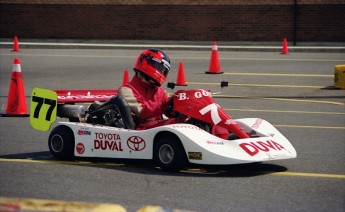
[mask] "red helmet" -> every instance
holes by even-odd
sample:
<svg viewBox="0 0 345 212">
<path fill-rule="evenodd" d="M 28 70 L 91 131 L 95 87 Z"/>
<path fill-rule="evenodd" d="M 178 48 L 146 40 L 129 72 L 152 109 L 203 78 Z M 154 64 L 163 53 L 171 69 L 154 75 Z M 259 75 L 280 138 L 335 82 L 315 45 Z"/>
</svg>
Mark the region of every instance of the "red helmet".
<svg viewBox="0 0 345 212">
<path fill-rule="evenodd" d="M 168 56 L 162 51 L 157 49 L 147 49 L 142 52 L 138 58 L 135 64 L 134 69 L 136 71 L 140 71 L 154 80 L 158 86 L 161 86 L 165 81 L 169 72 L 170 68 L 170 60 Z"/>
</svg>

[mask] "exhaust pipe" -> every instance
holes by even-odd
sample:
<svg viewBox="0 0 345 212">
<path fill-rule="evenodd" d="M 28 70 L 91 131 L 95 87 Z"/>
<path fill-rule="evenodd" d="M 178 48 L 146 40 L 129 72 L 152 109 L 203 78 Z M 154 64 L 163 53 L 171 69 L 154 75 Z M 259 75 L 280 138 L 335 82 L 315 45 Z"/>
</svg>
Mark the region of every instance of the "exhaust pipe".
<svg viewBox="0 0 345 212">
<path fill-rule="evenodd" d="M 59 105 L 57 109 L 57 116 L 63 118 L 69 118 L 76 119 L 85 118 L 86 113 L 86 109 L 84 106 L 80 105 L 76 105 L 62 104 L 63 105 Z"/>
</svg>

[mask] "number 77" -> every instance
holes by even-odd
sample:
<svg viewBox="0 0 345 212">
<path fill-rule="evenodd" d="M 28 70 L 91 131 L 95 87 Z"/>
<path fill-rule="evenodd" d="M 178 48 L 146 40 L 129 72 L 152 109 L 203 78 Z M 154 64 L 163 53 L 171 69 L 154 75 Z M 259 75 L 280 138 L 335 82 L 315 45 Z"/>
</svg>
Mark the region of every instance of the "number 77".
<svg viewBox="0 0 345 212">
<path fill-rule="evenodd" d="M 49 121 L 51 120 L 51 116 L 54 109 L 56 105 L 56 100 L 53 100 L 36 96 L 32 96 L 32 100 L 33 102 L 37 102 L 37 105 L 35 109 L 33 117 L 37 119 L 39 118 L 40 111 L 43 105 L 44 104 L 49 105 L 48 111 L 47 111 L 45 120 Z"/>
</svg>

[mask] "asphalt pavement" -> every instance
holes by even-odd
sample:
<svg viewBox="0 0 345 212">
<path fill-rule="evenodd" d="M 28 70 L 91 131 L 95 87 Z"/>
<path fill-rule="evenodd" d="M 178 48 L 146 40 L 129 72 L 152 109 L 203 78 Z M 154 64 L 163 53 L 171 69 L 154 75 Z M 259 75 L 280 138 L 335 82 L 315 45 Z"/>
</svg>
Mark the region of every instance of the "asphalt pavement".
<svg viewBox="0 0 345 212">
<path fill-rule="evenodd" d="M 147 161 L 125 161 L 121 160 L 109 161 L 56 161 L 50 153 L 47 144 L 48 132 L 40 132 L 31 128 L 28 118 L 18 118 L 0 117 L 0 205 L 4 206 L 3 202 L 14 210 L 30 211 L 75 210 L 79 209 L 84 211 L 108 206 L 115 210 L 136 211 L 145 207 L 151 207 L 149 211 L 157 211 L 156 205 L 166 211 L 176 210 L 191 211 L 336 211 L 343 212 L 345 207 L 345 142 L 345 94 L 344 90 L 334 88 L 334 66 L 345 63 L 344 52 L 305 51 L 282 54 L 279 46 L 269 51 L 222 51 L 222 43 L 218 42 L 222 74 L 206 75 L 209 66 L 212 43 L 205 44 L 205 49 L 165 49 L 172 61 L 172 68 L 167 81 L 175 82 L 179 62 L 183 62 L 188 85 L 173 90 L 201 88 L 223 93 L 215 96 L 217 103 L 234 118 L 258 117 L 267 120 L 286 136 L 295 148 L 298 154 L 296 159 L 267 162 L 261 164 L 238 166 L 191 166 L 178 173 L 164 173 Z M 3 113 L 6 104 L 13 60 L 16 57 L 20 58 L 28 109 L 32 88 L 39 87 L 49 89 L 113 89 L 121 85 L 125 68 L 133 77 L 132 66 L 141 49 L 147 45 L 128 48 L 68 48 L 28 47 L 20 42 L 20 52 L 13 52 L 11 44 L 0 43 L 0 106 Z M 220 89 L 220 81 L 229 81 L 229 87 Z M 167 89 L 170 94 L 174 91 Z"/>
</svg>

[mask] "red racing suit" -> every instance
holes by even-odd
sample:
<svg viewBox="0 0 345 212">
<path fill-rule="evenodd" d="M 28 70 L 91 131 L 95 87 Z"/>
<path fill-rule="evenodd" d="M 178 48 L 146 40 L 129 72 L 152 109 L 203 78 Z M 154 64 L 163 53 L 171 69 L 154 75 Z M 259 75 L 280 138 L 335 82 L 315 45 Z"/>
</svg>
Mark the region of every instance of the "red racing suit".
<svg viewBox="0 0 345 212">
<path fill-rule="evenodd" d="M 129 105 L 131 112 L 135 114 L 134 117 L 137 126 L 136 129 L 141 130 L 164 125 L 184 122 L 184 118 L 171 118 L 167 120 L 163 120 L 162 114 L 165 114 L 168 118 L 170 115 L 167 111 L 168 103 L 170 98 L 169 97 L 164 89 L 160 87 L 154 86 L 153 87 L 143 82 L 135 75 L 129 83 L 121 86 L 118 91 L 118 95 L 124 97 L 127 101 Z M 225 129 L 221 127 L 217 126 L 212 126 L 212 134 L 224 139 L 227 139 L 230 133 Z"/>
<path fill-rule="evenodd" d="M 131 112 L 135 114 L 134 118 L 137 125 L 136 129 L 146 129 L 174 122 L 178 123 L 174 118 L 171 120 L 163 120 L 162 114 L 168 115 L 167 112 L 169 97 L 164 89 L 160 87 L 155 86 L 151 86 L 143 82 L 135 75 L 129 83 L 121 86 L 118 91 L 118 95 L 124 97 L 127 101 L 129 105 Z"/>
</svg>

